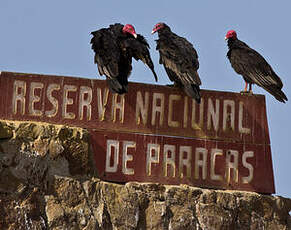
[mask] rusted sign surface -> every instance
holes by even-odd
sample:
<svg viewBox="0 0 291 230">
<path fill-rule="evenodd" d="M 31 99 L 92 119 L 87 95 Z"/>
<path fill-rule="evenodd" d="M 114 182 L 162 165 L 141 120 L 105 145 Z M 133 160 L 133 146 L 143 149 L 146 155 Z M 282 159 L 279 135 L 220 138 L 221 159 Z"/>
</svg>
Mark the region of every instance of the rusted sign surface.
<svg viewBox="0 0 291 230">
<path fill-rule="evenodd" d="M 21 74 L 2 72 L 0 80 L 2 108 L 0 112 L 0 117 L 15 120 L 32 120 L 73 125 L 90 128 L 102 129 L 108 131 L 135 132 L 151 134 L 170 135 L 190 137 L 197 137 L 205 139 L 225 140 L 258 144 L 269 144 L 269 137 L 266 117 L 265 100 L 263 95 L 245 96 L 235 93 L 202 90 L 202 101 L 200 105 L 185 95 L 181 90 L 163 86 L 133 83 L 129 83 L 129 93 L 122 96 L 110 93 L 105 81 L 66 77 L 41 75 Z"/>
<path fill-rule="evenodd" d="M 95 154 L 95 160 L 100 178 L 112 181 L 124 182 L 128 181 L 151 182 L 157 182 L 167 184 L 187 184 L 195 186 L 210 188 L 231 189 L 254 191 L 265 193 L 274 193 L 272 163 L 270 151 L 270 146 L 251 144 L 236 143 L 221 141 L 206 140 L 194 138 L 183 138 L 136 134 L 125 134 L 109 132 L 91 131 L 92 143 Z"/>
<path fill-rule="evenodd" d="M 0 101 L 1 105 L 0 118 L 12 120 L 42 121 L 59 124 L 64 124 L 97 130 L 92 136 L 96 157 L 103 159 L 103 163 L 97 162 L 98 169 L 105 179 L 116 181 L 136 180 L 178 184 L 183 183 L 206 187 L 244 189 L 268 193 L 274 193 L 274 186 L 269 137 L 264 96 L 260 95 L 247 96 L 236 93 L 201 90 L 202 100 L 200 105 L 184 94 L 181 90 L 164 86 L 133 83 L 129 83 L 129 92 L 122 96 L 109 92 L 105 81 L 79 78 L 56 76 L 2 72 L 0 76 Z M 118 141 L 122 147 L 125 140 L 135 142 L 134 162 L 128 161 L 128 165 L 135 164 L 131 168 L 135 169 L 135 175 L 128 177 L 119 172 L 108 174 L 104 168 L 107 144 L 105 135 L 113 135 L 112 140 Z M 150 177 L 146 174 L 144 158 L 147 148 L 143 140 L 160 145 L 161 155 L 165 145 L 176 146 L 175 170 L 170 171 L 174 163 L 168 163 L 169 173 L 175 173 L 175 177 L 163 177 L 162 155 L 158 164 L 152 163 L 152 173 Z M 180 178 L 179 169 L 179 146 L 187 146 L 192 148 L 191 159 L 191 176 Z M 203 148 L 207 149 L 207 156 L 198 160 L 198 168 L 201 172 L 201 162 L 207 162 L 207 175 L 206 179 L 196 178 L 195 170 L 196 148 Z M 238 179 L 234 183 L 225 175 L 227 172 L 225 164 L 233 166 L 233 163 L 225 163 L 227 159 L 226 151 L 238 151 L 235 156 L 231 153 L 230 158 L 237 162 L 237 169 L 229 169 L 230 173 L 235 170 L 239 170 Z M 215 158 L 215 167 L 219 180 L 211 180 L 211 156 Z M 253 169 L 253 176 L 252 183 L 244 183 L 248 174 Z M 212 153 L 212 149 L 223 149 L 224 155 Z M 129 151 L 133 151 L 133 147 L 128 147 Z M 136 161 L 141 156 L 141 161 Z M 99 148 L 95 147 L 98 142 Z M 265 179 L 261 179 L 263 174 Z"/>
</svg>

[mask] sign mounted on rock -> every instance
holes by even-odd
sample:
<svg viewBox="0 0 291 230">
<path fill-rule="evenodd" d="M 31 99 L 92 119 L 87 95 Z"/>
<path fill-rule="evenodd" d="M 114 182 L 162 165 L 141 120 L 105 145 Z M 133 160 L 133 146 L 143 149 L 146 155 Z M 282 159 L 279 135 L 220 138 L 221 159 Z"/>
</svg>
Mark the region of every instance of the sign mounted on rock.
<svg viewBox="0 0 291 230">
<path fill-rule="evenodd" d="M 270 145 L 266 114 L 265 99 L 263 95 L 242 95 L 235 93 L 201 90 L 202 100 L 199 105 L 180 90 L 164 86 L 133 83 L 129 83 L 129 92 L 124 95 L 113 94 L 107 89 L 105 81 L 68 77 L 2 72 L 0 80 L 1 100 L 2 108 L 0 112 L 0 119 L 38 121 L 83 127 L 90 130 L 97 169 L 101 179 L 119 182 L 135 181 L 146 182 L 155 182 L 169 184 L 178 184 L 183 183 L 195 186 L 226 189 L 235 189 L 269 193 L 275 193 Z"/>
</svg>

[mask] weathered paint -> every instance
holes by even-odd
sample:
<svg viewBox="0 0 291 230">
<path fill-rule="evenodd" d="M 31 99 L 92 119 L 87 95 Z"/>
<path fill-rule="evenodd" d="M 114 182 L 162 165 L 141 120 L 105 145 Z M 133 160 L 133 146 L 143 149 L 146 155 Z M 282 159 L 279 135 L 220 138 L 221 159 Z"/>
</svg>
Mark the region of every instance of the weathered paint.
<svg viewBox="0 0 291 230">
<path fill-rule="evenodd" d="M 122 96 L 109 92 L 105 81 L 80 78 L 29 74 L 21 74 L 2 72 L 0 80 L 2 109 L 0 113 L 0 118 L 15 120 L 33 120 L 72 125 L 109 131 L 132 132 L 151 134 L 168 135 L 200 138 L 259 144 L 270 144 L 266 116 L 265 100 L 264 96 L 260 95 L 247 96 L 236 93 L 201 90 L 202 100 L 200 105 L 188 97 L 180 90 L 164 86 L 133 83 L 129 83 L 129 93 Z"/>
<path fill-rule="evenodd" d="M 266 193 L 274 193 L 274 185 L 270 145 L 266 114 L 265 99 L 264 95 L 242 95 L 237 93 L 201 90 L 202 99 L 200 106 L 180 90 L 171 87 L 134 83 L 129 83 L 129 92 L 124 95 L 113 94 L 107 89 L 105 81 L 68 77 L 2 72 L 0 76 L 0 101 L 2 108 L 0 112 L 0 119 L 38 121 L 77 126 L 97 130 L 92 136 L 95 154 L 100 161 L 96 161 L 100 176 L 104 179 L 122 182 L 130 180 L 147 181 L 175 184 L 185 183 L 197 186 L 216 188 L 241 189 Z M 106 148 L 114 149 L 116 145 L 120 146 L 115 151 L 120 152 L 119 157 L 124 153 L 122 159 L 125 164 L 109 165 L 106 172 Z M 154 155 L 144 159 L 149 147 L 146 142 L 153 144 L 149 146 L 153 152 L 160 148 L 160 155 Z M 191 173 L 190 177 L 185 176 L 181 177 L 180 167 L 188 169 L 183 175 Z M 249 178 L 247 172 L 253 172 L 253 178 Z M 183 150 L 185 159 L 178 154 Z M 104 135 L 111 136 L 108 143 Z M 235 180 L 230 179 L 235 171 Z M 222 152 L 213 150 L 222 148 Z M 216 166 L 211 166 L 211 162 L 215 162 Z M 150 160 L 150 167 L 145 161 Z M 134 153 L 126 155 L 127 151 Z M 191 161 L 186 157 L 191 155 Z M 169 153 L 164 155 L 164 151 Z M 230 168 L 227 172 L 226 167 Z"/>
<path fill-rule="evenodd" d="M 108 132 L 92 131 L 91 132 L 92 144 L 95 155 L 95 159 L 99 176 L 103 179 L 111 181 L 124 182 L 130 181 L 149 182 L 155 182 L 167 184 L 185 184 L 202 187 L 224 189 L 234 189 L 261 192 L 262 193 L 274 193 L 274 187 L 271 154 L 269 145 L 260 145 L 248 143 L 237 143 L 226 141 L 205 140 L 196 138 L 186 138 L 163 136 Z"/>
</svg>

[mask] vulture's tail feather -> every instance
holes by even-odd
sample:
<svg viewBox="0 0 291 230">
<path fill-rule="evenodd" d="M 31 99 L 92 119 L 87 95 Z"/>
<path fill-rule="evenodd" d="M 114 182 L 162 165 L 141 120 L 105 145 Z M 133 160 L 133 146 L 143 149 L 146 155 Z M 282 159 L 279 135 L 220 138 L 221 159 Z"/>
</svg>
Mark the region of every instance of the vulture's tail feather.
<svg viewBox="0 0 291 230">
<path fill-rule="evenodd" d="M 199 105 L 201 101 L 200 89 L 198 85 L 190 84 L 186 85 L 184 85 L 184 90 L 186 94 L 196 100 L 196 101 Z"/>
</svg>

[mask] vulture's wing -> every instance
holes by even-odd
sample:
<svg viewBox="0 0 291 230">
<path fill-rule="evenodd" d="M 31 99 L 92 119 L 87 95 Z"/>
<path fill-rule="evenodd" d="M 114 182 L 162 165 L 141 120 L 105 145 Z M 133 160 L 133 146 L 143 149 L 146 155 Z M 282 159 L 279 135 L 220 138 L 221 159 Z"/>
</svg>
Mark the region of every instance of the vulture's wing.
<svg viewBox="0 0 291 230">
<path fill-rule="evenodd" d="M 158 79 L 154 69 L 154 65 L 151 58 L 149 51 L 149 46 L 145 38 L 142 36 L 138 34 L 138 35 L 137 39 L 133 38 L 127 38 L 127 39 L 123 41 L 122 45 L 124 49 L 125 49 L 129 56 L 133 57 L 137 60 L 142 60 L 142 62 L 148 66 L 151 70 L 154 76 L 156 81 L 158 81 Z"/>
<path fill-rule="evenodd" d="M 116 78 L 119 74 L 119 70 L 118 65 L 120 57 L 120 50 L 117 42 L 116 37 L 109 29 L 101 29 L 91 33 L 93 36 L 91 40 L 92 48 L 95 52 L 95 56 L 94 60 L 98 67 L 99 72 L 100 76 L 105 74 L 108 78 Z"/>
<path fill-rule="evenodd" d="M 266 86 L 275 85 L 281 89 L 283 85 L 281 80 L 276 74 L 271 67 L 267 62 L 259 53 L 254 50 L 250 48 L 246 48 L 242 49 L 236 49 L 232 50 L 231 57 L 231 63 L 236 72 L 251 80 L 258 85 L 262 87 Z"/>
<path fill-rule="evenodd" d="M 174 37 L 166 41 L 158 40 L 157 48 L 160 52 L 160 63 L 163 64 L 166 70 L 169 75 L 170 80 L 174 81 L 178 80 L 185 85 L 192 84 L 197 85 L 201 85 L 201 81 L 197 72 L 197 70 L 199 67 L 198 57 L 197 53 L 192 44 L 188 42 L 185 38 L 182 38 L 178 36 L 174 36 Z"/>
<path fill-rule="evenodd" d="M 272 68 L 267 62 L 259 53 L 252 49 L 248 47 L 243 47 L 245 48 L 233 49 L 231 52 L 231 56 L 230 58 L 231 64 L 235 71 L 240 74 L 246 79 L 258 85 L 266 90 L 273 95 L 280 101 L 288 99 L 281 90 L 283 86 L 281 79 L 277 75 Z"/>
</svg>

